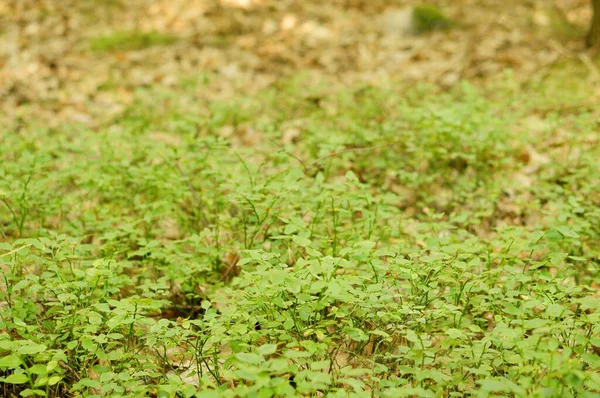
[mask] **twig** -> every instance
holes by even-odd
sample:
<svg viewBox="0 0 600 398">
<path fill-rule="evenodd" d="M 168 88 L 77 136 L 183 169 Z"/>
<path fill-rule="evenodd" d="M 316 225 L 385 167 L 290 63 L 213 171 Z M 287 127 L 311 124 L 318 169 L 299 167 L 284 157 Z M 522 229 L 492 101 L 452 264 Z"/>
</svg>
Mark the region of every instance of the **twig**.
<svg viewBox="0 0 600 398">
<path fill-rule="evenodd" d="M 69 365 L 62 361 L 58 361 L 58 364 L 63 368 L 71 372 L 76 381 L 79 382 L 81 379 L 78 373 L 72 368 Z"/>
<path fill-rule="evenodd" d="M 27 244 L 25 245 L 20 247 L 12 250 L 8 252 L 1 255 L 0 256 L 1 257 L 9 256 L 10 255 L 23 249 L 28 247 L 32 245 L 33 244 Z"/>
</svg>

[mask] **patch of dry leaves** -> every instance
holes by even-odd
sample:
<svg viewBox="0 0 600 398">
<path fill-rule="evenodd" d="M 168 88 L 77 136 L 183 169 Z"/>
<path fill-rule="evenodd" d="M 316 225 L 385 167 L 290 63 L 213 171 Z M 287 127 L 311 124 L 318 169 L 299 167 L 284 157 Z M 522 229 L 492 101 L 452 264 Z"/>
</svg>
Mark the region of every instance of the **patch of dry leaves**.
<svg viewBox="0 0 600 398">
<path fill-rule="evenodd" d="M 432 1 L 461 25 L 457 29 L 418 36 L 410 35 L 410 7 L 423 2 L 407 0 L 401 8 L 382 0 L 293 1 L 289 0 L 107 0 L 88 2 L 73 0 L 6 0 L 0 3 L 0 107 L 4 124 L 17 129 L 19 121 L 35 119 L 57 126 L 65 122 L 81 123 L 91 127 L 122 112 L 133 100 L 136 87 L 160 86 L 178 93 L 182 77 L 210 73 L 218 76 L 212 85 L 196 94 L 197 99 L 207 100 L 255 91 L 268 86 L 281 77 L 305 71 L 347 84 L 391 78 L 407 82 L 428 81 L 450 87 L 460 79 L 489 78 L 509 67 L 525 76 L 555 61 L 568 52 L 582 48 L 581 41 L 559 42 L 544 30 L 550 23 L 546 12 L 548 7 L 544 1 L 529 2 L 492 0 Z M 111 33 L 125 31 L 169 33 L 179 38 L 176 43 L 133 51 L 93 52 L 89 41 Z M 586 26 L 590 13 L 588 0 L 561 0 L 557 7 L 571 23 Z"/>
</svg>

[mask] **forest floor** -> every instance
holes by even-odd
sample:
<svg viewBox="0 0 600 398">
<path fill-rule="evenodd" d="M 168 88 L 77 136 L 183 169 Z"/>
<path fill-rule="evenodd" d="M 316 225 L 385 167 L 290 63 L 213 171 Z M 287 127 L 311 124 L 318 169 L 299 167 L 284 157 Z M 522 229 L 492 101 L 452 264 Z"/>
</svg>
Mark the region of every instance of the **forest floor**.
<svg viewBox="0 0 600 398">
<path fill-rule="evenodd" d="M 409 10 L 420 2 L 406 0 L 401 7 L 391 6 L 389 1 L 339 0 L 335 1 L 203 0 L 128 1 L 108 0 L 96 2 L 71 0 L 59 1 L 20 0 L 1 2 L 0 15 L 3 31 L 0 41 L 0 94 L 3 118 L 11 125 L 22 120 L 39 120 L 54 126 L 70 121 L 92 126 L 121 113 L 134 100 L 136 88 L 151 86 L 177 93 L 186 85 L 204 75 L 211 83 L 195 93 L 193 100 L 204 101 L 252 93 L 271 86 L 283 77 L 308 74 L 311 80 L 326 80 L 340 85 L 371 84 L 391 79 L 405 86 L 427 81 L 448 88 L 463 80 L 485 82 L 511 70 L 520 82 L 541 78 L 558 64 L 573 61 L 575 72 L 597 83 L 600 76 L 597 66 L 583 50 L 583 38 L 591 16 L 591 8 L 586 0 L 562 0 L 553 3 L 489 0 L 437 1 L 442 10 L 458 24 L 455 29 L 420 35 L 411 34 Z"/>
<path fill-rule="evenodd" d="M 285 0 L 4 0 L 0 10 L 0 396 L 223 397 L 596 396 L 600 393 L 600 77 L 598 53 L 582 48 L 591 12 L 589 1 L 431 1 L 449 19 L 440 19 L 447 27 L 419 32 L 413 16 L 422 2 L 371 0 L 293 1 Z"/>
</svg>

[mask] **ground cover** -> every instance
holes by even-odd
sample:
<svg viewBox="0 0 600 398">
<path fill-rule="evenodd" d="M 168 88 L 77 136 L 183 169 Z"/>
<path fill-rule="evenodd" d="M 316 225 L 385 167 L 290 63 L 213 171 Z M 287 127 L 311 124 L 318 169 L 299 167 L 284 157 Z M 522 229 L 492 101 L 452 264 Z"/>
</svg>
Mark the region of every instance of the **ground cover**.
<svg viewBox="0 0 600 398">
<path fill-rule="evenodd" d="M 318 85 L 307 94 L 300 79 L 253 97 L 212 104 L 210 113 L 181 112 L 176 99 L 160 96 L 160 92 L 139 92 L 139 104 L 98 132 L 83 128 L 43 129 L 5 136 L 2 147 L 3 240 L 2 364 L 6 391 L 32 394 L 134 395 L 168 393 L 212 395 L 250 396 L 332 394 L 399 396 L 494 394 L 567 396 L 598 392 L 598 193 L 596 121 L 588 111 L 566 116 L 536 116 L 537 100 L 507 93 L 502 103 L 488 100 L 467 83 L 450 94 L 425 86 L 401 95 L 392 88 L 364 87 L 328 94 Z M 536 142 L 554 142 L 538 149 Z"/>
<path fill-rule="evenodd" d="M 240 33 L 203 35 L 204 51 L 219 53 L 218 69 L 185 67 L 190 31 L 175 32 L 201 7 L 173 14 L 171 29 L 159 29 L 171 3 L 154 2 L 138 26 L 93 25 L 89 7 L 69 19 L 91 23 L 80 46 L 63 46 L 71 36 L 50 35 L 64 52 L 53 72 L 43 71 L 30 85 L 14 79 L 3 106 L 0 153 L 0 396 L 220 397 L 321 396 L 432 396 L 593 397 L 600 393 L 600 247 L 600 207 L 598 74 L 593 54 L 570 52 L 570 41 L 556 41 L 559 52 L 531 58 L 524 40 L 508 39 L 523 58 L 523 68 L 505 69 L 498 53 L 469 65 L 450 62 L 439 70 L 421 56 L 444 57 L 426 46 L 476 34 L 486 27 L 467 24 L 397 40 L 418 42 L 418 56 L 408 64 L 414 70 L 430 65 L 433 78 L 392 72 L 381 58 L 379 72 L 344 69 L 340 41 L 317 51 L 299 28 L 279 31 L 278 41 L 295 43 L 294 51 L 279 48 L 248 73 L 226 65 L 229 59 L 246 66 L 252 58 L 235 58 L 264 48 L 257 44 L 233 46 L 254 20 L 243 7 L 228 17 L 211 10 L 213 20 L 232 23 L 245 14 Z M 375 1 L 370 7 L 357 3 L 340 14 L 364 27 L 368 15 L 394 16 Z M 102 73 L 71 81 L 63 63 L 73 62 L 71 72 L 93 64 Z M 117 1 L 107 3 L 106 15 L 122 12 L 124 22 L 136 10 Z M 370 48 L 371 54 L 392 54 L 386 34 Z M 310 48 L 295 71 L 283 55 Z M 289 10 L 265 7 L 261 12 L 265 20 L 290 14 Z M 328 7 L 297 10 L 296 16 L 323 16 Z M 321 56 L 334 49 L 339 56 L 328 65 Z M 161 54 L 168 54 L 167 69 L 157 71 Z M 447 8 L 455 20 L 466 8 Z M 271 70 L 279 56 L 286 60 L 281 69 Z M 81 51 L 85 61 L 71 59 L 72 51 Z M 31 47 L 22 56 L 43 57 Z M 312 69 L 307 58 L 325 62 Z M 21 10 L 23 20 L 40 20 Z M 492 10 L 472 11 L 491 18 Z M 498 73 L 476 77 L 490 68 Z"/>
</svg>

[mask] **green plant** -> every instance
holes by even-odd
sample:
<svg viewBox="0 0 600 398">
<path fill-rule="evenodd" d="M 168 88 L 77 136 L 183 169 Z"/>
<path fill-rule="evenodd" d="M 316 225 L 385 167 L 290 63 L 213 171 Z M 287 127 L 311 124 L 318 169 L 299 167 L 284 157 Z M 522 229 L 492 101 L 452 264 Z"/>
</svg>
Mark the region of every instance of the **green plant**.
<svg viewBox="0 0 600 398">
<path fill-rule="evenodd" d="M 0 380 L 3 395 L 38 396 L 212 397 L 303 396 L 592 396 L 600 391 L 600 321 L 597 295 L 599 270 L 597 169 L 598 146 L 590 145 L 597 120 L 591 110 L 546 116 L 539 130 L 522 132 L 545 99 L 507 84 L 507 95 L 489 94 L 466 83 L 446 94 L 433 87 L 418 86 L 400 97 L 391 85 L 325 91 L 321 84 L 307 89 L 319 102 L 308 99 L 301 77 L 254 96 L 213 103 L 209 108 L 154 89 L 140 90 L 138 100 L 100 131 L 33 129 L 29 141 L 10 133 L 0 142 L 2 198 L 0 252 Z"/>
<path fill-rule="evenodd" d="M 92 39 L 91 42 L 91 49 L 95 51 L 122 51 L 141 50 L 152 46 L 167 45 L 175 42 L 179 39 L 172 35 L 155 32 L 140 32 L 135 31 L 131 32 L 119 32 L 109 35 Z"/>
<path fill-rule="evenodd" d="M 445 30 L 456 26 L 456 23 L 443 14 L 437 7 L 430 5 L 419 5 L 413 9 L 413 28 L 416 33 L 419 34 L 435 30 Z"/>
</svg>

